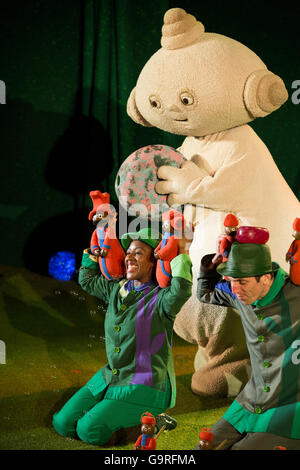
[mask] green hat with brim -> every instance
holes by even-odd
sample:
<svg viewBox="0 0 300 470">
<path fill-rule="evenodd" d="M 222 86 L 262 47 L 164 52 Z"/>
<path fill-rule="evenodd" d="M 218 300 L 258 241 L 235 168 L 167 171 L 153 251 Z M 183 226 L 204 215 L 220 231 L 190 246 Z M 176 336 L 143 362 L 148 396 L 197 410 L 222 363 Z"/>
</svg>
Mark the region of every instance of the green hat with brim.
<svg viewBox="0 0 300 470">
<path fill-rule="evenodd" d="M 217 272 L 222 275 L 234 278 L 252 277 L 267 274 L 273 271 L 270 248 L 265 244 L 244 243 L 234 242 L 231 247 L 227 262 L 221 263 L 217 268 Z"/>
<path fill-rule="evenodd" d="M 120 241 L 125 251 L 127 250 L 131 242 L 135 240 L 139 240 L 145 243 L 154 249 L 157 247 L 161 240 L 161 234 L 158 232 L 153 231 L 149 228 L 144 228 L 137 232 L 135 232 L 123 234 Z"/>
</svg>

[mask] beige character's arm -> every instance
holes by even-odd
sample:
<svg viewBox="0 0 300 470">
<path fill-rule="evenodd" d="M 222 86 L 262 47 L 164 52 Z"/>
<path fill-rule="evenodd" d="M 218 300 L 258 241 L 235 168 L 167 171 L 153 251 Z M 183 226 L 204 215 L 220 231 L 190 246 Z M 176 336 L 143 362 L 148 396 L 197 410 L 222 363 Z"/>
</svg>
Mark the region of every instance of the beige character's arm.
<svg viewBox="0 0 300 470">
<path fill-rule="evenodd" d="M 213 174 L 208 174 L 206 170 L 198 167 L 194 161 L 185 161 L 180 169 L 168 166 L 161 166 L 158 172 L 158 177 L 164 180 L 156 183 L 156 191 L 160 194 L 169 194 L 168 199 L 168 205 L 179 204 L 198 204 L 213 209 L 226 211 L 230 209 L 239 210 L 239 205 L 242 201 L 244 205 L 246 199 L 249 204 L 254 196 L 255 190 L 255 182 L 258 179 L 262 169 L 255 165 L 246 154 L 244 154 L 224 161 L 223 165 Z M 244 196 L 248 193 L 248 197 Z"/>
<path fill-rule="evenodd" d="M 206 171 L 199 167 L 192 161 L 185 161 L 182 165 L 180 169 L 170 166 L 161 166 L 158 171 L 158 177 L 164 180 L 157 183 L 155 188 L 158 194 L 169 194 L 168 201 L 168 205 L 190 203 L 186 195 L 186 191 L 190 184 L 195 181 L 201 182 L 203 178 L 208 175 Z"/>
</svg>

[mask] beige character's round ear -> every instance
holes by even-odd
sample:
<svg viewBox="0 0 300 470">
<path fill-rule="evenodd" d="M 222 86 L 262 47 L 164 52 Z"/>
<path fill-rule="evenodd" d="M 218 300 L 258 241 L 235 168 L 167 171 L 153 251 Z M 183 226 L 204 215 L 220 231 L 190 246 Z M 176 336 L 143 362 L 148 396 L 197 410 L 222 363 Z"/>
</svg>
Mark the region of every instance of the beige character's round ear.
<svg viewBox="0 0 300 470">
<path fill-rule="evenodd" d="M 288 93 L 282 79 L 265 68 L 254 72 L 247 79 L 244 90 L 244 101 L 247 109 L 254 118 L 259 117 L 264 117 L 280 107 L 288 98 Z"/>
<path fill-rule="evenodd" d="M 142 125 L 146 127 L 153 127 L 152 125 L 145 120 L 139 111 L 136 105 L 135 97 L 135 93 L 136 87 L 134 87 L 130 94 L 130 95 L 127 102 L 127 113 L 131 118 L 132 120 L 138 124 Z"/>
</svg>

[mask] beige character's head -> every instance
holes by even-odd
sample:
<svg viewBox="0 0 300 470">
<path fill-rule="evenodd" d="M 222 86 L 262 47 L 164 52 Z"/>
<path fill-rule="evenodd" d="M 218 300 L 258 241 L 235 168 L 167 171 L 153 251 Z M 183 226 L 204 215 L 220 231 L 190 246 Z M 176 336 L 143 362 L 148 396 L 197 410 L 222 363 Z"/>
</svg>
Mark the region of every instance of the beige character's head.
<svg viewBox="0 0 300 470">
<path fill-rule="evenodd" d="M 165 13 L 162 31 L 161 47 L 147 62 L 139 75 L 136 86 L 131 92 L 127 105 L 127 112 L 134 121 L 145 126 L 153 126 L 174 134 L 189 136 L 204 136 L 247 123 L 258 117 L 264 117 L 280 107 L 289 97 L 282 79 L 269 71 L 259 57 L 248 48 L 239 42 L 222 35 L 204 32 L 204 26 L 193 16 L 178 8 L 172 8 Z"/>
</svg>

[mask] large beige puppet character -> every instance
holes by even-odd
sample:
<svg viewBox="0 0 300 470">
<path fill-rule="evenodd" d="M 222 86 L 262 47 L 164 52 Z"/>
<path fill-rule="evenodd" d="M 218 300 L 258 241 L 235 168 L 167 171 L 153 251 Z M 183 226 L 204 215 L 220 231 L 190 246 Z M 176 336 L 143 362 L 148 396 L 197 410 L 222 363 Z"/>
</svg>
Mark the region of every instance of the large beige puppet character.
<svg viewBox="0 0 300 470">
<path fill-rule="evenodd" d="M 156 186 L 157 193 L 168 194 L 168 204 L 185 204 L 194 208 L 194 240 L 190 249 L 194 273 L 194 295 L 185 305 L 176 320 L 175 331 L 187 341 L 200 346 L 195 359 L 195 372 L 192 379 L 192 390 L 197 394 L 215 396 L 235 396 L 246 381 L 249 370 L 247 364 L 248 354 L 240 321 L 236 311 L 221 307 L 208 306 L 198 302 L 195 293 L 200 260 L 204 254 L 215 252 L 217 236 L 224 230 L 224 218 L 229 211 L 238 217 L 240 225 L 254 225 L 269 228 L 273 259 L 286 268 L 285 251 L 290 239 L 290 225 L 299 213 L 299 202 L 283 178 L 266 146 L 247 123 L 259 117 L 264 117 L 280 107 L 289 98 L 283 81 L 277 76 L 270 72 L 258 56 L 241 43 L 222 35 L 204 32 L 204 26 L 181 8 L 174 8 L 165 13 L 162 31 L 161 48 L 151 57 L 142 70 L 128 100 L 127 112 L 134 121 L 145 126 L 154 126 L 171 133 L 187 136 L 179 149 L 188 160 L 180 169 L 165 166 L 161 167 L 158 174 L 161 180 Z"/>
</svg>

